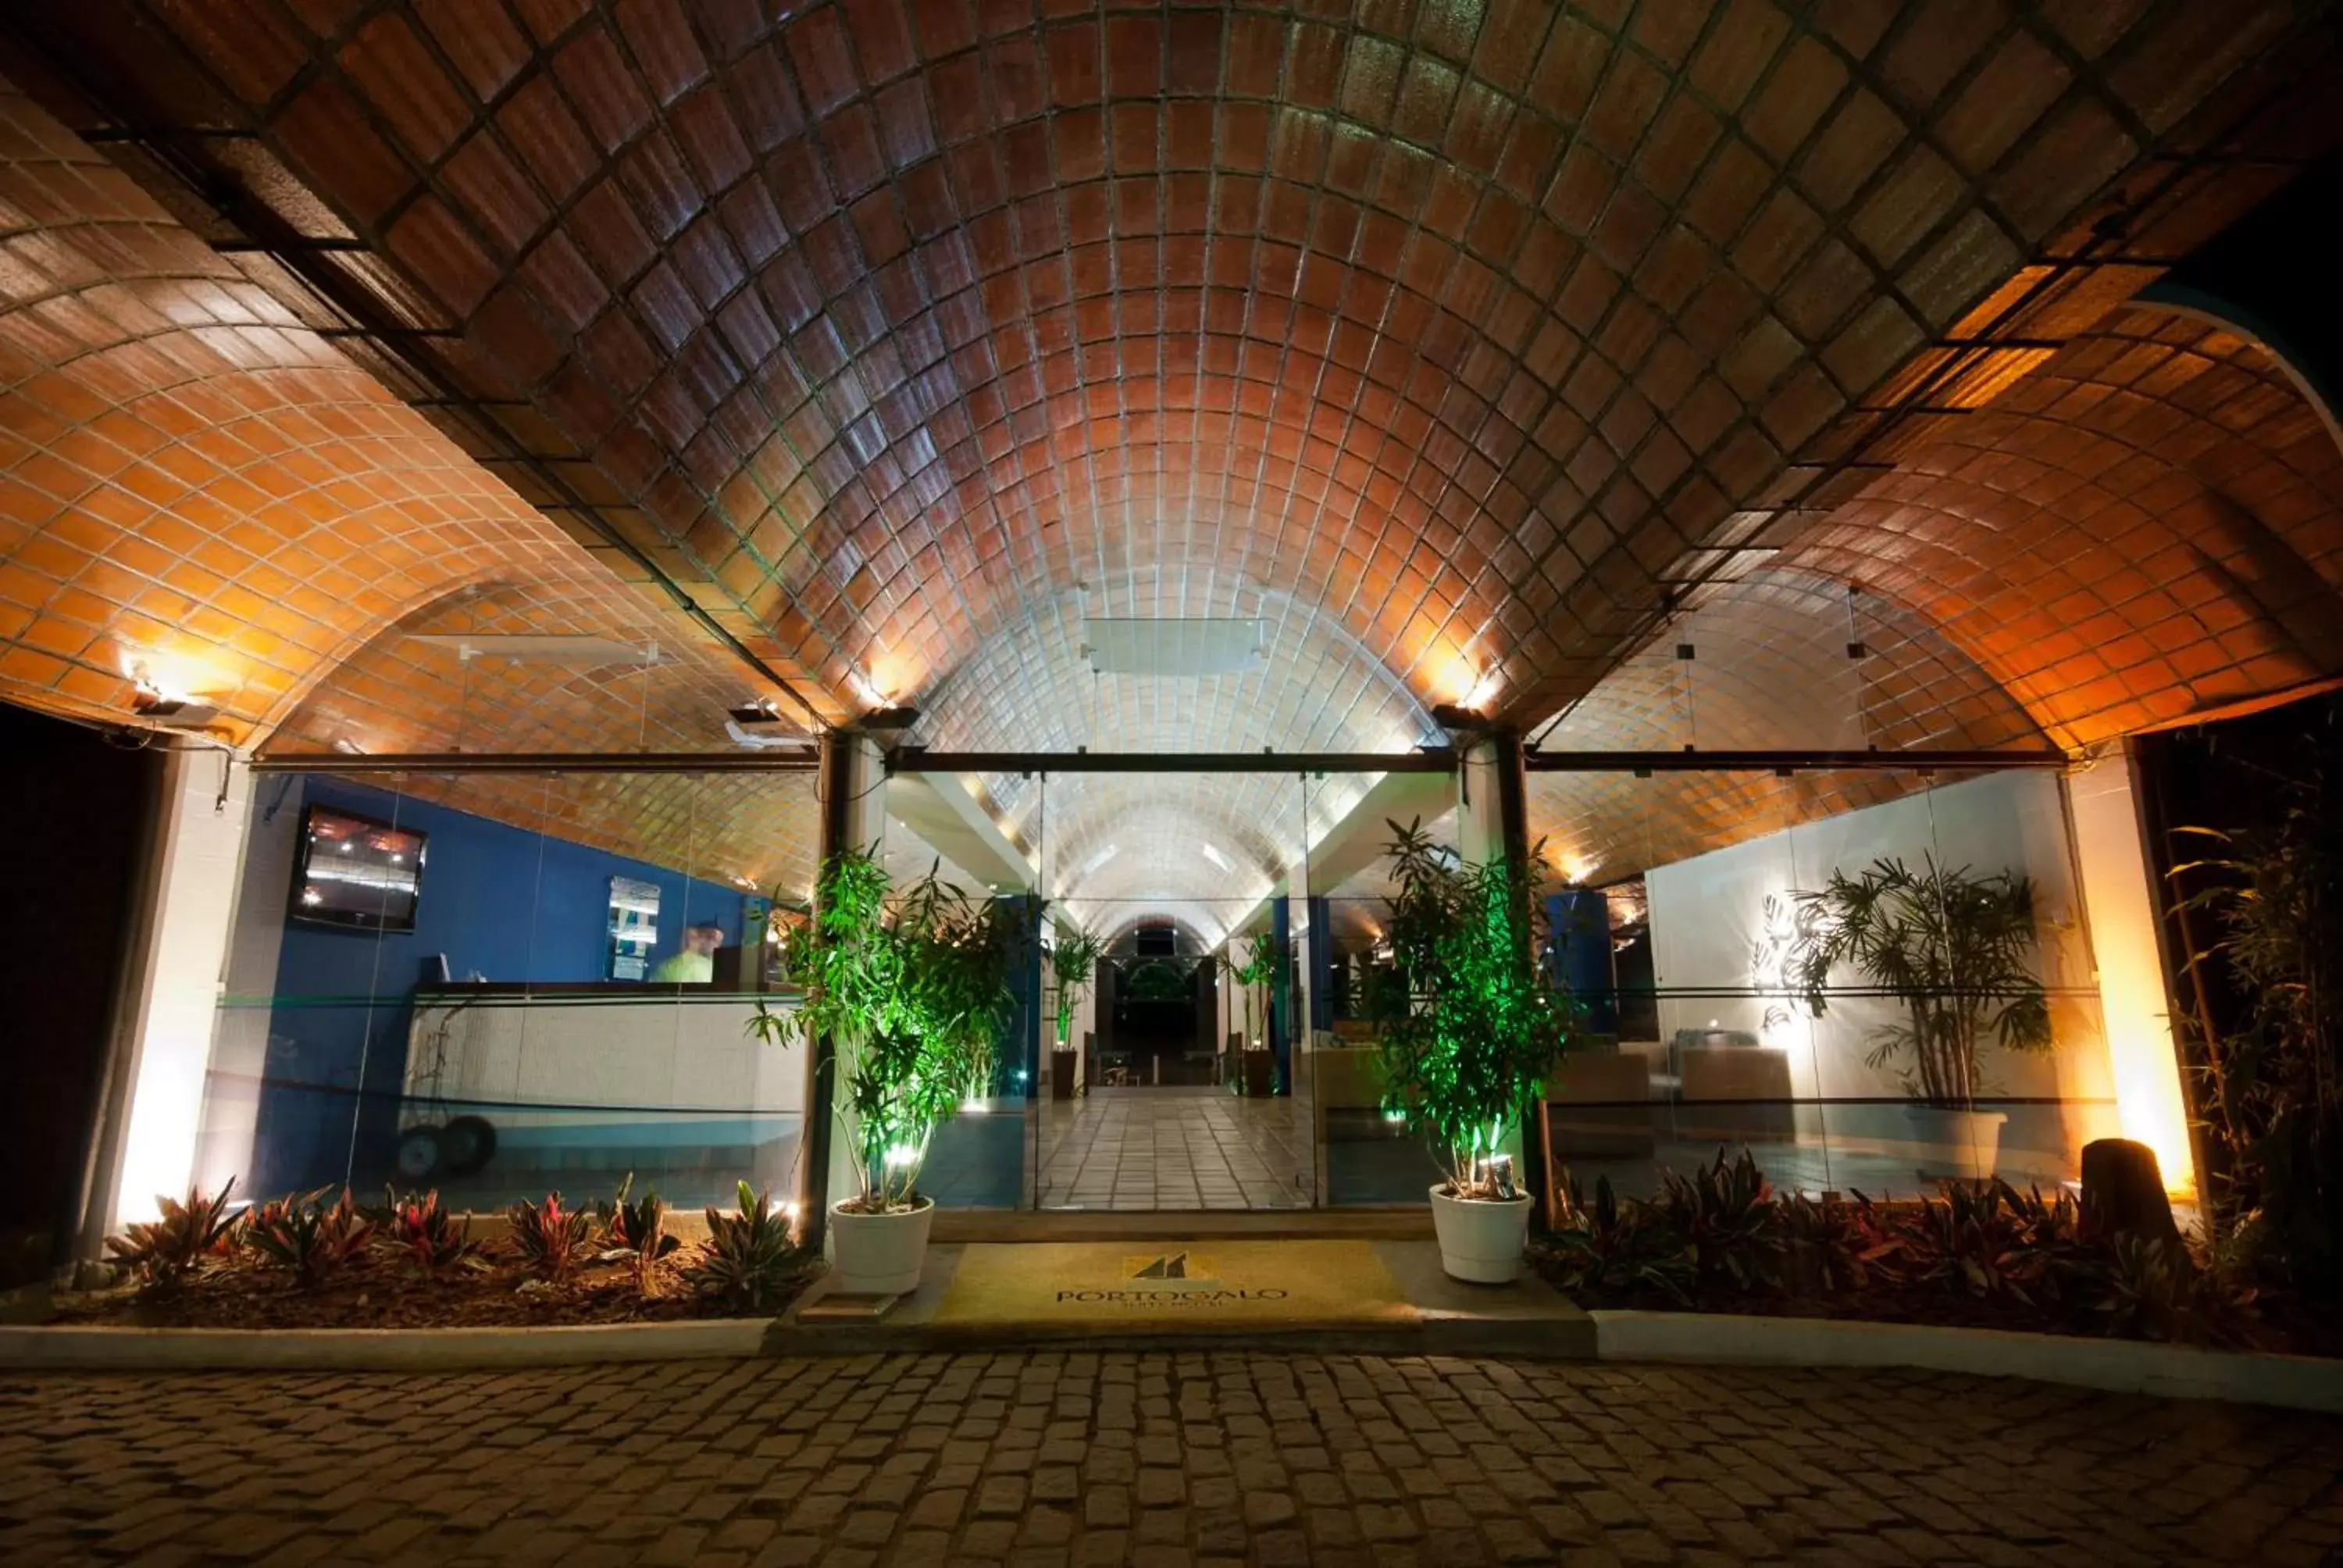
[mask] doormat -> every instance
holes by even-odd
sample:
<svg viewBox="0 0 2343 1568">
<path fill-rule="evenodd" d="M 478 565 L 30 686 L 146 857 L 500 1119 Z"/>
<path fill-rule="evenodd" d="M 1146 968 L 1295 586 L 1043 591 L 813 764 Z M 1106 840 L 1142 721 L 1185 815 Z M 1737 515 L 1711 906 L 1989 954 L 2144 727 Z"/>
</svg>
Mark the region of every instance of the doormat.
<svg viewBox="0 0 2343 1568">
<path fill-rule="evenodd" d="M 1161 1322 L 1230 1324 L 1408 1322 L 1417 1315 L 1371 1242 L 1360 1241 L 1211 1241 L 971 1244 L 966 1247 L 934 1322 L 940 1323 L 1000 1324 L 1043 1322 L 1107 1325 Z"/>
</svg>

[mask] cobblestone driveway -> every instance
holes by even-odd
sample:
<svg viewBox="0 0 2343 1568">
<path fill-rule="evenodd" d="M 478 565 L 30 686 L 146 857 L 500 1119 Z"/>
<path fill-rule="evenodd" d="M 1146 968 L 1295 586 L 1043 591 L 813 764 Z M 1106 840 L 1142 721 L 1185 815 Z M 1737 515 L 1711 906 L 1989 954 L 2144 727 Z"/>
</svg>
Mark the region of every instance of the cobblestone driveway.
<svg viewBox="0 0 2343 1568">
<path fill-rule="evenodd" d="M 89 1561 L 461 1563 L 2316 1563 L 2343 1534 L 2343 1422 L 1947 1376 L 1681 1370 L 1336 1357 L 1037 1353 L 547 1370 L 499 1375 L 0 1376 L 0 1561 L 15 1565 Z"/>
</svg>

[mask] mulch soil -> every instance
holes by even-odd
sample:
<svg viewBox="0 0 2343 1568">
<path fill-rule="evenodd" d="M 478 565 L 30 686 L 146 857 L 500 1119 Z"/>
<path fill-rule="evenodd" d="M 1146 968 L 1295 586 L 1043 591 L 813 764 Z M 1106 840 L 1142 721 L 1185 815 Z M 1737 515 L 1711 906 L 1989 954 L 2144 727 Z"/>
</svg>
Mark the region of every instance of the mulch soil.
<svg viewBox="0 0 2343 1568">
<path fill-rule="evenodd" d="M 732 1315 L 691 1293 L 677 1265 L 696 1249 L 690 1242 L 657 1266 L 648 1294 L 638 1289 L 632 1263 L 588 1264 L 560 1282 L 539 1280 L 512 1259 L 490 1255 L 479 1269 L 462 1265 L 427 1276 L 407 1261 L 382 1253 L 369 1254 L 313 1289 L 300 1288 L 287 1271 L 237 1259 L 204 1271 L 173 1289 L 143 1292 L 131 1285 L 58 1296 L 53 1322 L 87 1325 L 236 1329 L 522 1327 L 667 1322 Z M 760 1316 L 778 1316 L 820 1270 L 810 1260 L 792 1290 Z"/>
</svg>

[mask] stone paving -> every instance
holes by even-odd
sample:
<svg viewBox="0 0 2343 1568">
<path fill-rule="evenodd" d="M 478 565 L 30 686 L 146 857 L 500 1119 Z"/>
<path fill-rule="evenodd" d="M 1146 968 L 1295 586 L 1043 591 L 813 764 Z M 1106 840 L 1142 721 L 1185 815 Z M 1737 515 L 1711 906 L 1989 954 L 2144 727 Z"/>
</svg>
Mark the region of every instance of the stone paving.
<svg viewBox="0 0 2343 1568">
<path fill-rule="evenodd" d="M 1071 1563 L 1593 1564 L 2326 1563 L 2343 1534 L 2343 1422 L 1946 1375 L 1629 1368 L 1557 1363 L 1162 1352 L 1000 1354 L 641 1365 L 484 1374 L 0 1376 L 0 1563 L 531 1564 Z"/>
</svg>

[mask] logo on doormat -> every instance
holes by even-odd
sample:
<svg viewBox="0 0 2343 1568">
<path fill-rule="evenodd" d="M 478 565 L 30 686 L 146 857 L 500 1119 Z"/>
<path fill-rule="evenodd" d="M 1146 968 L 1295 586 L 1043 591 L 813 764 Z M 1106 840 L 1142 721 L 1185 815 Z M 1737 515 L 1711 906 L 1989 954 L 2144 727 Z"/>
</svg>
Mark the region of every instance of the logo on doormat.
<svg viewBox="0 0 2343 1568">
<path fill-rule="evenodd" d="M 1231 1287 L 1222 1278 L 1217 1261 L 1203 1254 L 1183 1251 L 1125 1256 L 1119 1273 L 1123 1283 L 1113 1288 L 1065 1289 L 1056 1292 L 1057 1302 L 1088 1303 L 1141 1310 L 1201 1307 L 1285 1300 L 1290 1292 L 1278 1287 Z"/>
</svg>

